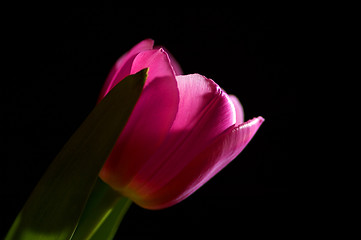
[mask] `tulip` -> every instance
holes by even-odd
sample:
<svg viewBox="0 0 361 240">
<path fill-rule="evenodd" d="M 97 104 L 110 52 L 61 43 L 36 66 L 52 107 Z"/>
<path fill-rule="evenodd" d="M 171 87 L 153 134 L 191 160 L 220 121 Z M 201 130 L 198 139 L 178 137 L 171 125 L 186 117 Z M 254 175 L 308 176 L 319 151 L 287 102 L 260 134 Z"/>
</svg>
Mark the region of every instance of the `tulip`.
<svg viewBox="0 0 361 240">
<path fill-rule="evenodd" d="M 235 158 L 245 147 L 252 138 L 264 120 L 261 116 L 245 122 L 242 105 L 235 96 L 229 95 L 212 80 L 198 74 L 182 75 L 182 71 L 179 65 L 167 51 L 159 47 L 153 47 L 153 40 L 148 39 L 139 43 L 117 61 L 111 70 L 101 91 L 99 101 L 119 82 L 125 77 L 135 73 L 144 68 L 149 68 L 148 77 L 145 83 L 143 91 L 127 123 L 99 175 L 102 180 L 122 195 L 130 199 L 138 205 L 148 209 L 162 209 L 178 203 L 186 198 L 199 188 Z"/>
</svg>

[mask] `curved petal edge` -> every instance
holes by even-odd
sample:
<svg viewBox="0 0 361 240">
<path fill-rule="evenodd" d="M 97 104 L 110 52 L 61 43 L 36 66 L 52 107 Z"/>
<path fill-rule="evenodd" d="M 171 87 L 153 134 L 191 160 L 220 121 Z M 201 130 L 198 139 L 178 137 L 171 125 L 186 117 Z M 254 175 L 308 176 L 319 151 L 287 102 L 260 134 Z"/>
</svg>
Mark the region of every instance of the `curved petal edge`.
<svg viewBox="0 0 361 240">
<path fill-rule="evenodd" d="M 258 117 L 250 120 L 237 126 L 234 126 L 229 129 L 223 134 L 213 143 L 188 164 L 176 177 L 165 186 L 157 192 L 150 195 L 142 197 L 134 201 L 139 205 L 148 209 L 160 209 L 169 207 L 180 202 L 197 190 L 239 155 L 253 137 L 261 125 L 264 121 L 264 117 Z M 157 198 L 147 198 L 151 196 Z"/>
</svg>

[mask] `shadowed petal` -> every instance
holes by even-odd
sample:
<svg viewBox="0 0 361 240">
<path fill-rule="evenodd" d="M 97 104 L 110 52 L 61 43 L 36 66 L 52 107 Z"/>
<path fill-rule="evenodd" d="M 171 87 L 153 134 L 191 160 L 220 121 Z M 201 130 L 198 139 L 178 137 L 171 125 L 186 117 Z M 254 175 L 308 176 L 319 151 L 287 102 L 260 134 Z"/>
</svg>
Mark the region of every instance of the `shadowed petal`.
<svg viewBox="0 0 361 240">
<path fill-rule="evenodd" d="M 113 187 L 122 192 L 123 186 L 127 184 L 130 179 L 153 154 L 164 141 L 173 122 L 177 112 L 179 100 L 179 95 L 176 80 L 167 55 L 163 50 L 149 50 L 138 54 L 134 61 L 131 71 L 136 71 L 145 67 L 149 67 L 148 77 L 143 92 L 136 105 L 126 125 L 104 167 L 100 175 L 105 182 L 111 182 Z"/>
<path fill-rule="evenodd" d="M 199 188 L 234 159 L 245 147 L 253 137 L 264 120 L 261 116 L 248 121 L 238 126 L 230 129 L 216 139 L 213 144 L 211 144 L 199 154 L 176 176 L 172 180 L 168 182 L 166 186 L 151 194 L 144 194 L 144 198 L 140 198 L 135 202 L 144 208 L 155 209 L 159 209 L 171 206 L 183 200 Z"/>
</svg>

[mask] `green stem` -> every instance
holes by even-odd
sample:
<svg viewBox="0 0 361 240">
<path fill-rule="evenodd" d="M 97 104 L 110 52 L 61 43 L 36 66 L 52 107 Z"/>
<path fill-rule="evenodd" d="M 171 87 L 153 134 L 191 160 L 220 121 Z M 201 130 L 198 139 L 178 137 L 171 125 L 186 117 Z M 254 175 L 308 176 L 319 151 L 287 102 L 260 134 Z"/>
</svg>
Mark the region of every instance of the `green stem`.
<svg viewBox="0 0 361 240">
<path fill-rule="evenodd" d="M 89 198 L 86 206 L 80 219 L 77 227 L 75 232 L 70 240 L 90 240 L 97 239 L 96 235 L 100 235 L 96 233 L 101 231 L 101 235 L 108 235 L 106 236 L 100 236 L 104 239 L 112 239 L 123 217 L 131 204 L 130 200 L 124 197 L 104 183 L 99 179 L 98 179 L 96 184 Z"/>
</svg>

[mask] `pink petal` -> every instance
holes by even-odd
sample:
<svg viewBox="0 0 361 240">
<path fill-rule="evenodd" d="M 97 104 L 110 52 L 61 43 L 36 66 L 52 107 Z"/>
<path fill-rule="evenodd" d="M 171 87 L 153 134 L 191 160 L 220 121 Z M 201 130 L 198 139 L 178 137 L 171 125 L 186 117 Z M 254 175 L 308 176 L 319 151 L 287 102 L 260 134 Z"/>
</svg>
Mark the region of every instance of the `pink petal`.
<svg viewBox="0 0 361 240">
<path fill-rule="evenodd" d="M 159 49 L 161 48 L 165 50 L 168 55 L 170 59 L 171 63 L 172 66 L 176 76 L 184 74 L 183 73 L 183 71 L 180 65 L 176 59 L 174 57 L 167 49 L 162 46 L 155 46 L 154 49 Z"/>
<path fill-rule="evenodd" d="M 253 137 L 264 120 L 262 117 L 258 117 L 251 120 L 238 126 L 230 129 L 220 136 L 211 144 L 191 161 L 180 173 L 167 183 L 167 185 L 143 199 L 139 199 L 136 203 L 143 207 L 151 209 L 159 209 L 171 206 L 183 200 L 199 188 L 234 159 L 245 147 Z"/>
<path fill-rule="evenodd" d="M 130 74 L 132 63 L 134 59 L 137 54 L 143 51 L 148 50 L 153 48 L 154 41 L 151 39 L 147 39 L 142 41 L 136 45 L 129 51 L 119 58 L 112 68 L 104 84 L 99 97 L 99 101 L 118 83 L 125 77 Z"/>
<path fill-rule="evenodd" d="M 100 175 L 103 180 L 115 188 L 120 191 L 130 180 L 139 169 L 150 157 L 163 142 L 175 118 L 177 112 L 179 100 L 179 95 L 176 80 L 167 55 L 163 50 L 149 50 L 138 54 L 134 61 L 131 72 L 148 67 L 149 67 L 149 74 L 146 85 L 120 137 L 119 138 Z"/>
<path fill-rule="evenodd" d="M 224 93 L 218 85 L 211 80 L 197 74 L 182 76 L 177 76 L 180 99 L 178 112 L 175 120 L 164 143 L 160 148 L 144 166 L 135 177 L 132 185 L 132 189 L 136 189 L 140 195 L 149 194 L 149 191 L 155 191 L 163 186 L 182 170 L 190 161 L 202 151 L 226 130 L 235 124 L 236 119 L 234 106 L 227 94 Z"/>
<path fill-rule="evenodd" d="M 227 165 L 235 158 L 240 154 L 242 150 L 246 147 L 264 121 L 264 117 L 257 117 L 245 122 L 230 130 L 219 138 L 214 144 L 210 146 L 207 150 L 202 153 L 204 159 L 208 159 L 205 163 L 210 167 L 207 171 L 203 171 L 207 168 L 203 168 L 202 179 L 199 183 L 190 188 L 185 195 L 190 194 L 196 190 L 216 174 Z M 202 165 L 202 161 L 194 161 L 194 165 Z M 202 155 L 198 158 L 202 160 Z"/>
<path fill-rule="evenodd" d="M 144 51 L 138 54 L 135 58 L 132 65 L 130 73 L 133 74 L 141 70 L 146 66 L 153 66 L 149 70 L 147 80 L 144 87 L 145 88 L 156 78 L 167 78 L 170 76 L 175 77 L 175 75 L 172 66 L 171 66 L 169 57 L 166 52 L 162 49 L 156 49 Z"/>
<path fill-rule="evenodd" d="M 244 122 L 244 113 L 243 108 L 240 102 L 236 96 L 232 95 L 230 95 L 230 99 L 231 99 L 235 107 L 236 113 L 236 123 L 237 125 Z"/>
</svg>

